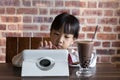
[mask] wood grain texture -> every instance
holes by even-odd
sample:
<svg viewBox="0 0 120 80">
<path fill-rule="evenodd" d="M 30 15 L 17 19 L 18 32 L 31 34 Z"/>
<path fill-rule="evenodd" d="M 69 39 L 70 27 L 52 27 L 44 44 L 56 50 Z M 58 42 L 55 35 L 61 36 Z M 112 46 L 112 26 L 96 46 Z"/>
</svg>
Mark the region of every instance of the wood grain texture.
<svg viewBox="0 0 120 80">
<path fill-rule="evenodd" d="M 101 63 L 98 63 L 96 67 L 96 70 L 94 75 L 90 77 L 78 77 L 76 76 L 76 72 L 78 69 L 78 67 L 69 67 L 70 75 L 69 77 L 62 77 L 64 76 L 60 77 L 55 77 L 57 76 L 49 77 L 27 77 L 23 79 L 23 77 L 21 77 L 21 68 L 14 67 L 13 65 L 9 63 L 10 64 L 6 63 L 1 63 L 0 66 L 0 80 L 120 80 L 120 68 L 117 68 L 115 64 L 105 63 L 107 64 L 103 63 L 105 64 Z"/>
<path fill-rule="evenodd" d="M 11 63 L 11 61 L 13 57 L 14 56 L 18 54 L 24 50 L 27 49 L 38 49 L 40 42 L 41 40 L 42 42 L 42 38 L 42 37 L 7 37 L 6 40 L 6 63 Z M 46 38 L 43 38 L 43 40 L 46 40 L 47 41 L 51 39 L 48 37 L 44 37 Z"/>
</svg>

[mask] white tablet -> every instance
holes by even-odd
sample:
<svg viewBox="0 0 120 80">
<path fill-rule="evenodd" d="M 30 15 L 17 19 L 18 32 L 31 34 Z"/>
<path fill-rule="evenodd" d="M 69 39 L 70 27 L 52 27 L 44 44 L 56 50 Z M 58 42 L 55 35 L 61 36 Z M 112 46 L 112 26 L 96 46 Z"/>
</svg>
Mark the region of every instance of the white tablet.
<svg viewBox="0 0 120 80">
<path fill-rule="evenodd" d="M 69 72 L 68 59 L 68 51 L 66 50 L 61 49 L 61 50 L 59 49 L 57 50 L 24 50 L 23 53 L 23 58 L 24 60 L 22 66 L 22 71 L 21 75 L 22 77 L 29 76 L 35 76 L 33 77 L 38 76 L 36 77 L 41 76 L 69 76 Z"/>
</svg>

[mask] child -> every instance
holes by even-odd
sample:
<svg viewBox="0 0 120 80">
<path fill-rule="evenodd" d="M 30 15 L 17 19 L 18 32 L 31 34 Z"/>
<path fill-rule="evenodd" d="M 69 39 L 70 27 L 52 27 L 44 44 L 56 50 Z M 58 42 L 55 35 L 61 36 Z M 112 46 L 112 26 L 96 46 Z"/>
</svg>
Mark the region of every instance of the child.
<svg viewBox="0 0 120 80">
<path fill-rule="evenodd" d="M 50 33 L 50 35 L 51 41 L 48 41 L 40 42 L 40 46 L 39 49 L 68 49 L 69 53 L 68 60 L 70 65 L 71 64 L 78 64 L 79 62 L 78 58 L 78 54 L 77 51 L 70 49 L 69 50 L 69 46 L 73 44 L 76 39 L 78 38 L 79 32 L 79 28 L 80 28 L 78 19 L 72 15 L 71 15 L 67 13 L 61 13 L 63 14 L 58 14 L 60 15 L 56 16 L 51 26 Z M 23 59 L 22 56 L 22 54 L 21 53 L 13 57 L 12 62 L 15 66 L 21 67 Z M 96 63 L 96 59 L 95 58 L 94 63 Z M 96 64 L 92 65 L 94 67 L 95 65 Z"/>
</svg>

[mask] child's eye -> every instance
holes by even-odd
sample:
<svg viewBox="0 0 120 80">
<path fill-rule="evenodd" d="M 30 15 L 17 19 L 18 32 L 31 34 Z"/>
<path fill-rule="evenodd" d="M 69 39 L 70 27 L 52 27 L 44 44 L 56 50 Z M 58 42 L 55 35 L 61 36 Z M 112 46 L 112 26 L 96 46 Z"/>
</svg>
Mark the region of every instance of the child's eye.
<svg viewBox="0 0 120 80">
<path fill-rule="evenodd" d="M 59 33 L 54 33 L 54 35 L 59 35 Z"/>
<path fill-rule="evenodd" d="M 69 36 L 65 36 L 65 38 L 71 38 Z"/>
</svg>

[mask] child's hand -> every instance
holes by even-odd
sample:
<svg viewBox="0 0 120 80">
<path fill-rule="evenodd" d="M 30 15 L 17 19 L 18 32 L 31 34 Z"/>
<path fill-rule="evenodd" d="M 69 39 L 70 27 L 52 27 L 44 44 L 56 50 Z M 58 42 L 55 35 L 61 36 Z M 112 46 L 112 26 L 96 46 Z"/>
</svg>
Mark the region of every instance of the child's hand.
<svg viewBox="0 0 120 80">
<path fill-rule="evenodd" d="M 44 40 L 46 41 L 41 41 L 40 44 L 39 49 L 62 49 L 60 48 L 62 47 L 58 46 L 53 45 L 51 41 L 48 41 Z"/>
<path fill-rule="evenodd" d="M 40 44 L 39 49 L 52 49 L 52 45 L 51 41 L 48 41 L 44 40 L 46 41 L 41 41 Z"/>
</svg>

